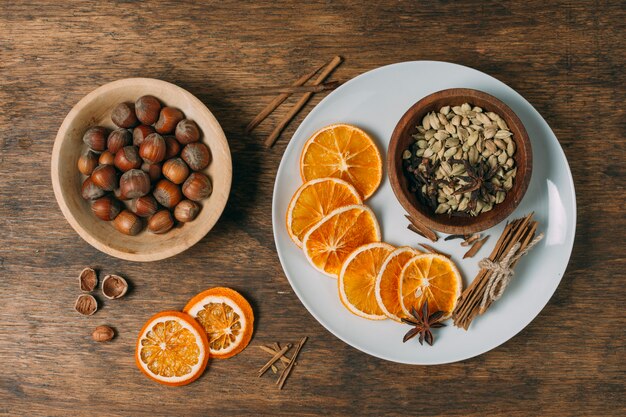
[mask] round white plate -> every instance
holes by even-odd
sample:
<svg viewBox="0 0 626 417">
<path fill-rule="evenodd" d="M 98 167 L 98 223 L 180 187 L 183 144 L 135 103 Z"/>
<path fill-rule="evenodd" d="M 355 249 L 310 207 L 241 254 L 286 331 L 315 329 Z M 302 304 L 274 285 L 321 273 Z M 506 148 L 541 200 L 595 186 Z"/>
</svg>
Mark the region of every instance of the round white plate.
<svg viewBox="0 0 626 417">
<path fill-rule="evenodd" d="M 565 156 L 554 134 L 544 119 L 522 96 L 497 79 L 471 68 L 443 62 L 417 61 L 385 66 L 358 76 L 334 91 L 316 106 L 297 129 L 283 156 L 275 182 L 272 211 L 274 237 L 281 264 L 291 285 L 303 304 L 320 323 L 341 340 L 366 353 L 387 360 L 410 364 L 441 364 L 463 360 L 487 352 L 510 339 L 532 321 L 546 304 L 556 289 L 567 266 L 574 240 L 576 221 L 575 193 L 571 173 Z M 317 130 L 332 123 L 349 123 L 363 128 L 376 140 L 384 160 L 387 146 L 395 125 L 409 107 L 423 97 L 438 90 L 461 87 L 482 90 L 502 100 L 514 110 L 525 125 L 532 142 L 534 164 L 531 182 L 523 201 L 509 219 L 519 218 L 533 211 L 546 238 L 516 266 L 514 278 L 500 300 L 496 301 L 486 314 L 475 319 L 468 331 L 456 328 L 449 319 L 446 328 L 436 329 L 434 346 L 420 345 L 416 338 L 402 344 L 402 337 L 411 327 L 390 320 L 370 321 L 351 314 L 339 301 L 336 280 L 323 275 L 310 266 L 301 251 L 291 240 L 286 230 L 285 215 L 290 198 L 302 182 L 299 173 L 299 157 L 305 141 Z M 396 246 L 431 243 L 406 229 L 405 212 L 395 198 L 385 172 L 381 187 L 366 203 L 374 210 L 380 223 L 384 241 Z M 504 222 L 484 232 L 492 236 L 474 259 L 461 259 L 467 248 L 461 247 L 458 240 L 444 242 L 442 233 L 438 242 L 432 245 L 442 251 L 450 254 L 461 270 L 466 286 L 476 276 L 478 260 L 489 255 L 504 226 Z"/>
</svg>

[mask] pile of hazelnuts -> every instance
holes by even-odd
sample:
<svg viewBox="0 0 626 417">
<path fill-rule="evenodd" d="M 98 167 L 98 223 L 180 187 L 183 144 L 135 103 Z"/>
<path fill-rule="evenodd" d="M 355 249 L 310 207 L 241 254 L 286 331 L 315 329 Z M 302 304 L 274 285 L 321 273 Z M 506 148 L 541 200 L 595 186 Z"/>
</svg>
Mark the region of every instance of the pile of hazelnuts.
<svg viewBox="0 0 626 417">
<path fill-rule="evenodd" d="M 118 128 L 112 131 L 102 126 L 91 127 L 84 133 L 83 142 L 89 147 L 78 159 L 78 170 L 87 177 L 82 184 L 82 197 L 91 202 L 91 208 L 95 216 L 105 221 L 112 221 L 115 228 L 122 233 L 133 236 L 143 230 L 146 218 L 148 231 L 159 234 L 168 232 L 175 224 L 175 220 L 184 223 L 194 220 L 201 209 L 199 202 L 209 197 L 212 192 L 211 180 L 200 171 L 209 165 L 211 157 L 208 147 L 200 141 L 201 131 L 195 122 L 186 118 L 179 109 L 162 105 L 156 97 L 147 95 L 141 97 L 134 103 L 120 103 L 112 111 L 111 120 Z"/>
</svg>

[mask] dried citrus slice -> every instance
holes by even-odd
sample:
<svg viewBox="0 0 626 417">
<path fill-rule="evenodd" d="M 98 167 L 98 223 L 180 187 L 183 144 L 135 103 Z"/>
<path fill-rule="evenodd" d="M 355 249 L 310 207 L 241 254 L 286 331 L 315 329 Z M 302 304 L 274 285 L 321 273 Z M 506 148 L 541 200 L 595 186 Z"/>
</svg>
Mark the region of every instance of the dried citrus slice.
<svg viewBox="0 0 626 417">
<path fill-rule="evenodd" d="M 148 320 L 141 330 L 136 345 L 135 361 L 140 370 L 150 378 L 162 384 L 174 386 L 186 385 L 199 377 L 205 370 L 209 356 L 208 339 L 203 329 L 193 318 L 186 314 L 176 311 L 165 311 L 155 315 Z"/>
<path fill-rule="evenodd" d="M 398 289 L 399 289 L 399 282 L 402 269 L 411 259 L 422 252 L 409 247 L 400 247 L 389 254 L 383 263 L 376 279 L 375 289 L 376 299 L 380 308 L 386 316 L 399 322 L 404 315 L 400 301 Z"/>
<path fill-rule="evenodd" d="M 368 198 L 376 191 L 382 179 L 382 161 L 380 153 L 372 138 L 365 132 L 357 127 L 345 124 L 334 124 L 317 131 L 305 144 L 301 155 L 300 166 L 301 176 L 304 182 L 317 178 L 332 177 L 340 178 L 352 184 L 359 192 L 364 200 Z"/>
<path fill-rule="evenodd" d="M 353 313 L 358 316 L 373 320 L 381 320 L 387 318 L 376 300 L 375 289 L 376 279 L 384 261 L 395 248 L 387 243 L 370 243 L 360 247 L 351 253 L 343 264 L 338 281 L 340 299 L 346 308 Z"/>
<path fill-rule="evenodd" d="M 358 192 L 352 185 L 347 182 L 337 178 L 321 178 L 306 182 L 298 189 L 292 198 L 289 205 L 286 217 L 287 229 L 292 240 L 300 247 L 302 246 L 302 239 L 307 231 L 314 225 L 333 210 L 344 206 L 363 203 Z"/>
<path fill-rule="evenodd" d="M 303 239 L 303 250 L 307 259 L 315 269 L 331 277 L 337 277 L 344 261 L 354 250 L 365 244 L 373 242 L 379 242 L 381 237 L 379 225 L 374 214 L 370 208 L 364 205 L 351 205 L 336 209 L 321 220 L 306 233 Z"/>
<path fill-rule="evenodd" d="M 444 319 L 449 317 L 454 309 L 461 293 L 462 281 L 459 271 L 451 260 L 444 256 L 436 254 L 423 254 L 412 258 L 403 268 L 400 277 L 399 293 L 403 312 L 409 316 L 412 306 L 419 312 L 427 299 L 430 311 L 445 311 Z"/>
<path fill-rule="evenodd" d="M 215 287 L 199 293 L 188 302 L 183 311 L 193 317 L 202 326 L 208 337 L 210 353 L 215 358 L 222 359 L 231 357 L 242 351 L 250 342 L 252 335 L 254 318 L 252 308 L 246 299 L 237 292 L 229 288 L 221 287 Z"/>
</svg>

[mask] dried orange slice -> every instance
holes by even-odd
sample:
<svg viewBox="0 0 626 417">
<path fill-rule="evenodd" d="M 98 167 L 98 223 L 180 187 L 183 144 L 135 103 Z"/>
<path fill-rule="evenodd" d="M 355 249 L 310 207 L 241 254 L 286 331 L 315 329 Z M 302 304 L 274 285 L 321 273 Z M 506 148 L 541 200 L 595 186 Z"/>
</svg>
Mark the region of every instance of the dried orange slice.
<svg viewBox="0 0 626 417">
<path fill-rule="evenodd" d="M 254 318 L 252 308 L 246 299 L 237 292 L 229 288 L 221 287 L 215 287 L 199 293 L 188 302 L 183 311 L 193 317 L 202 327 L 208 336 L 210 353 L 215 358 L 222 359 L 231 357 L 242 351 L 248 344 L 252 338 Z"/>
<path fill-rule="evenodd" d="M 387 243 L 370 243 L 360 247 L 351 253 L 343 264 L 338 281 L 340 299 L 346 308 L 354 314 L 372 320 L 381 320 L 387 318 L 376 300 L 375 289 L 376 279 L 384 261 L 395 248 Z"/>
<path fill-rule="evenodd" d="M 403 312 L 408 316 L 412 307 L 420 312 L 424 302 L 428 300 L 429 311 L 445 311 L 444 319 L 449 317 L 454 309 L 461 293 L 462 281 L 459 271 L 451 260 L 444 256 L 436 254 L 423 254 L 412 258 L 403 268 L 400 277 L 399 293 Z"/>
<path fill-rule="evenodd" d="M 302 246 L 302 239 L 307 231 L 314 225 L 333 210 L 344 206 L 363 203 L 358 192 L 352 185 L 347 182 L 337 178 L 321 178 L 306 182 L 298 189 L 292 198 L 289 205 L 286 217 L 287 230 L 292 240 L 300 247 Z"/>
<path fill-rule="evenodd" d="M 345 124 L 334 124 L 317 131 L 305 144 L 301 155 L 300 166 L 301 176 L 304 182 L 314 179 L 328 177 L 340 178 L 352 184 L 359 192 L 364 200 L 368 198 L 376 191 L 382 180 L 382 161 L 380 153 L 372 138 L 365 132 L 357 127 Z"/>
<path fill-rule="evenodd" d="M 422 252 L 409 247 L 400 247 L 389 254 L 383 263 L 376 279 L 375 290 L 376 299 L 380 308 L 386 316 L 399 322 L 404 315 L 400 301 L 399 294 L 399 282 L 402 269 L 411 259 Z"/>
<path fill-rule="evenodd" d="M 380 241 L 381 237 L 379 225 L 374 214 L 370 208 L 364 205 L 351 205 L 336 209 L 321 220 L 306 233 L 303 239 L 303 250 L 307 259 L 315 269 L 331 277 L 337 277 L 346 258 L 356 249 L 365 244 Z"/>
<path fill-rule="evenodd" d="M 209 357 L 209 348 L 207 336 L 199 324 L 189 315 L 175 311 L 165 311 L 155 315 L 148 320 L 141 330 L 136 345 L 135 361 L 139 369 L 150 378 L 162 384 L 173 386 L 186 385 L 198 378 L 205 370 Z"/>
</svg>

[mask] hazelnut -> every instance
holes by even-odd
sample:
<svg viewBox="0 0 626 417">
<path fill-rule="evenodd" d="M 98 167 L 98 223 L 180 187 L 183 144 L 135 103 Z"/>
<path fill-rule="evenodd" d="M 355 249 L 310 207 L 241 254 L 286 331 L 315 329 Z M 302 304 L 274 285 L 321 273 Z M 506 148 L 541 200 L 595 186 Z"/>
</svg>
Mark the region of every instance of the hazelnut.
<svg viewBox="0 0 626 417">
<path fill-rule="evenodd" d="M 162 171 L 161 164 L 151 164 L 144 162 L 141 167 L 141 169 L 149 175 L 151 181 L 154 182 L 161 178 L 161 173 Z"/>
<path fill-rule="evenodd" d="M 168 134 L 174 132 L 177 125 L 184 117 L 183 113 L 179 110 L 175 108 L 171 107 L 163 107 L 160 112 L 159 118 L 154 125 L 156 132 L 163 134 Z"/>
<path fill-rule="evenodd" d="M 165 136 L 164 139 L 166 143 L 166 150 L 165 159 L 167 160 L 179 155 L 181 148 L 181 146 L 179 142 L 172 136 Z"/>
<path fill-rule="evenodd" d="M 108 137 L 107 142 L 107 149 L 113 154 L 117 153 L 121 149 L 126 146 L 131 144 L 132 140 L 131 132 L 126 129 L 120 128 L 111 132 Z"/>
<path fill-rule="evenodd" d="M 143 226 L 141 219 L 133 213 L 127 210 L 124 210 L 114 219 L 113 224 L 116 229 L 122 233 L 133 236 L 138 234 L 142 230 Z"/>
<path fill-rule="evenodd" d="M 175 207 L 174 214 L 175 219 L 181 222 L 189 222 L 194 220 L 198 214 L 201 207 L 196 202 L 189 200 L 183 200 Z"/>
<path fill-rule="evenodd" d="M 187 119 L 182 119 L 177 125 L 175 131 L 175 135 L 177 140 L 182 144 L 188 144 L 194 142 L 198 142 L 200 138 L 200 131 L 197 125 L 194 121 Z"/>
<path fill-rule="evenodd" d="M 131 169 L 123 174 L 120 179 L 120 192 L 124 199 L 131 199 L 140 197 L 146 195 L 150 190 L 150 185 L 151 185 L 149 176 L 144 172 L 138 169 Z"/>
<path fill-rule="evenodd" d="M 152 164 L 161 162 L 164 159 L 166 151 L 166 145 L 164 140 L 162 136 L 158 133 L 154 133 L 147 136 L 140 146 L 139 150 L 139 154 L 144 161 Z"/>
<path fill-rule="evenodd" d="M 83 199 L 87 200 L 91 200 L 96 199 L 102 197 L 106 192 L 93 183 L 91 176 L 85 179 L 82 185 L 81 192 Z"/>
<path fill-rule="evenodd" d="M 140 146 L 143 142 L 147 136 L 156 132 L 152 126 L 144 125 L 139 125 L 133 129 L 133 145 Z"/>
<path fill-rule="evenodd" d="M 80 156 L 77 163 L 78 169 L 83 175 L 89 176 L 98 165 L 98 160 L 97 155 L 90 151 L 87 151 Z"/>
<path fill-rule="evenodd" d="M 103 278 L 102 285 L 102 292 L 105 297 L 109 299 L 116 299 L 120 298 L 125 295 L 128 289 L 128 284 L 126 280 L 122 277 L 117 275 L 107 275 Z"/>
<path fill-rule="evenodd" d="M 108 131 L 106 128 L 100 126 L 96 126 L 88 129 L 85 133 L 83 137 L 83 142 L 92 150 L 97 153 L 99 153 L 105 150 L 107 145 L 107 141 Z"/>
<path fill-rule="evenodd" d="M 91 268 L 84 268 L 81 272 L 79 276 L 79 280 L 80 290 L 84 292 L 90 292 L 94 290 L 97 286 L 98 281 L 97 274 L 95 270 Z"/>
<path fill-rule="evenodd" d="M 142 161 L 139 155 L 138 148 L 135 146 L 126 146 L 116 153 L 114 160 L 114 164 L 121 172 L 126 172 L 132 169 L 137 169 L 141 167 Z"/>
<path fill-rule="evenodd" d="M 108 150 L 101 153 L 99 158 L 98 160 L 99 164 L 104 165 L 113 165 L 115 156 L 110 152 Z"/>
<path fill-rule="evenodd" d="M 135 107 L 133 103 L 120 103 L 113 109 L 111 115 L 111 119 L 116 126 L 123 128 L 131 128 L 137 124 L 138 120 L 135 113 Z"/>
<path fill-rule="evenodd" d="M 105 325 L 101 325 L 96 327 L 92 334 L 93 341 L 102 342 L 106 342 L 111 340 L 114 338 L 115 334 L 114 330 L 110 327 Z"/>
<path fill-rule="evenodd" d="M 157 184 L 154 189 L 153 194 L 156 199 L 159 203 L 167 208 L 171 208 L 177 205 L 181 201 L 182 197 L 181 190 L 179 186 L 173 183 L 168 180 L 162 179 Z"/>
<path fill-rule="evenodd" d="M 142 124 L 147 125 L 151 125 L 155 123 L 158 119 L 161 108 L 161 104 L 157 98 L 148 94 L 137 99 L 135 103 L 135 112 L 137 117 Z"/>
<path fill-rule="evenodd" d="M 210 153 L 208 147 L 202 143 L 192 143 L 185 146 L 182 151 L 181 156 L 182 158 L 192 170 L 197 171 L 201 170 L 205 168 L 209 165 L 210 161 Z"/>
<path fill-rule="evenodd" d="M 97 310 L 97 301 L 92 295 L 88 294 L 81 294 L 77 299 L 74 307 L 77 312 L 83 315 L 90 315 L 94 314 Z"/>
<path fill-rule="evenodd" d="M 114 219 L 121 212 L 122 206 L 120 202 L 115 198 L 111 196 L 104 196 L 92 202 L 91 209 L 95 216 L 105 221 L 110 221 Z"/>
<path fill-rule="evenodd" d="M 168 232 L 173 226 L 174 222 L 171 214 L 169 210 L 164 209 L 159 211 L 149 218 L 148 223 L 148 230 L 156 234 L 160 234 Z"/>
<path fill-rule="evenodd" d="M 134 213 L 141 217 L 148 217 L 157 212 L 158 206 L 156 199 L 151 195 L 146 195 L 129 201 L 129 209 Z"/>
<path fill-rule="evenodd" d="M 188 177 L 190 172 L 188 167 L 184 161 L 180 158 L 175 158 L 166 161 L 163 165 L 162 172 L 164 177 L 176 184 L 180 184 L 184 182 Z"/>
<path fill-rule="evenodd" d="M 202 200 L 210 196 L 212 192 L 212 186 L 211 182 L 208 177 L 203 174 L 195 172 L 191 174 L 187 180 L 184 183 L 182 187 L 183 194 L 189 199 L 197 202 Z"/>
<path fill-rule="evenodd" d="M 117 186 L 117 173 L 115 169 L 112 165 L 99 165 L 93 172 L 90 178 L 96 186 L 106 191 L 110 191 L 114 190 Z"/>
</svg>

